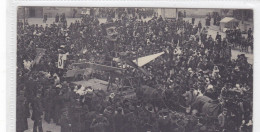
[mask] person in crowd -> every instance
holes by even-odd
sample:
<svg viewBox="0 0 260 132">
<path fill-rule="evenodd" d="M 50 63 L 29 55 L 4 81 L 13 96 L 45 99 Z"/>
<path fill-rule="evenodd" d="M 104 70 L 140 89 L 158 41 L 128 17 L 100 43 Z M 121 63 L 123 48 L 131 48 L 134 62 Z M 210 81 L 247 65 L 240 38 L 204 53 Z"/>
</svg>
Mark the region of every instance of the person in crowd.
<svg viewBox="0 0 260 132">
<path fill-rule="evenodd" d="M 226 120 L 227 113 L 227 109 L 225 108 L 223 108 L 223 112 L 218 116 L 218 118 L 220 129 L 224 130 L 226 126 L 224 126 L 228 124 L 226 122 L 227 118 Z"/>
<path fill-rule="evenodd" d="M 73 9 L 73 17 L 74 19 L 77 13 L 77 10 L 75 9 Z"/>
<path fill-rule="evenodd" d="M 199 32 L 201 32 L 202 26 L 201 22 L 199 20 L 198 26 Z"/>
<path fill-rule="evenodd" d="M 26 106 L 25 101 L 26 103 L 26 98 L 24 96 L 24 91 L 22 90 L 20 91 L 19 92 L 17 98 L 17 103 L 16 107 L 17 107 L 16 125 L 17 126 L 16 129 L 17 132 L 23 132 L 28 129 L 27 115 L 25 114 L 26 112 Z"/>
<path fill-rule="evenodd" d="M 93 129 L 93 132 L 107 132 L 107 129 L 106 128 L 108 127 L 109 123 L 108 119 L 106 117 L 105 118 L 103 114 L 98 114 L 94 120 L 93 118 L 93 120 L 90 127 L 91 128 Z"/>
<path fill-rule="evenodd" d="M 222 39 L 221 40 L 221 36 L 218 31 L 217 34 L 215 38 L 215 40 L 219 43 L 221 43 Z"/>
<path fill-rule="evenodd" d="M 193 16 L 192 20 L 192 24 L 196 23 L 195 22 L 195 18 Z"/>
<path fill-rule="evenodd" d="M 248 38 L 252 38 L 253 32 L 251 28 L 249 28 L 248 33 Z"/>
<path fill-rule="evenodd" d="M 253 42 L 252 44 L 253 36 L 252 29 L 249 28 L 247 37 L 242 36 L 240 29 L 230 29 L 226 30 L 226 34 L 227 42 L 232 44 L 234 46 L 231 48 L 235 49 L 239 49 L 239 50 L 248 52 L 249 45 L 250 47 L 252 52 L 253 50 Z"/>
<path fill-rule="evenodd" d="M 34 120 L 33 128 L 33 132 L 43 132 L 42 124 L 43 110 L 42 102 L 41 98 L 41 94 L 39 93 L 36 94 L 38 95 L 34 98 L 32 106 L 33 107 L 32 110 L 33 110 L 32 117 L 33 122 Z"/>
<path fill-rule="evenodd" d="M 61 122 L 61 132 L 72 132 L 71 124 L 71 120 L 69 116 L 70 112 L 69 113 L 69 109 L 70 108 L 66 107 L 62 109 Z"/>
<path fill-rule="evenodd" d="M 43 17 L 43 23 L 46 23 L 47 21 L 47 14 L 45 13 Z"/>
<path fill-rule="evenodd" d="M 59 14 L 57 13 L 55 17 L 55 22 L 58 23 L 59 21 Z"/>
</svg>

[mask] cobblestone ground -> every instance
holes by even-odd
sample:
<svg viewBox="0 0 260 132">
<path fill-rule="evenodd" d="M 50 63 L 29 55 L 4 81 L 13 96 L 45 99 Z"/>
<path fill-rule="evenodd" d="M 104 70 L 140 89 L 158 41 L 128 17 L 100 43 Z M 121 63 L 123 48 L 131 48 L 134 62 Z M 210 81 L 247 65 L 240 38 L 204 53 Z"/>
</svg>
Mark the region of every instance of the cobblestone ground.
<svg viewBox="0 0 260 132">
<path fill-rule="evenodd" d="M 52 122 L 49 124 L 43 120 L 42 124 L 43 126 L 43 131 L 46 132 L 48 131 L 53 132 L 60 132 L 61 127 L 57 125 Z M 29 18 L 28 20 L 29 24 L 36 24 L 45 26 L 47 24 L 51 25 L 54 21 L 54 18 L 48 18 L 47 22 L 45 23 L 42 22 L 42 18 Z M 246 54 L 244 55 L 248 58 L 248 62 L 252 64 L 253 64 L 253 55 L 251 50 L 249 50 L 249 53 L 241 52 L 238 50 L 232 50 L 232 59 L 236 59 L 238 54 Z M 218 31 L 222 36 L 223 39 L 226 36 L 225 33 L 219 31 L 218 27 L 213 25 L 213 23 L 211 20 L 211 25 L 208 29 L 208 34 L 215 38 L 215 37 Z M 28 120 L 28 125 L 29 129 L 24 132 L 33 132 L 33 122 L 29 117 Z M 204 27 L 205 25 L 205 19 L 203 18 L 196 18 L 195 20 L 195 24 L 198 24 L 200 20 L 202 24 Z M 67 18 L 67 20 L 68 24 L 72 22 L 75 22 L 75 20 L 81 20 L 78 18 Z M 101 22 L 99 23 L 105 23 L 106 21 L 107 20 L 102 18 L 98 20 Z M 91 85 L 85 82 L 78 82 L 76 83 L 81 83 L 84 85 Z M 185 20 L 189 20 L 191 23 L 191 18 L 185 18 Z M 105 89 L 104 85 L 102 89 Z M 149 18 L 145 20 L 148 21 L 149 19 Z M 100 84 L 103 85 L 105 84 Z"/>
</svg>

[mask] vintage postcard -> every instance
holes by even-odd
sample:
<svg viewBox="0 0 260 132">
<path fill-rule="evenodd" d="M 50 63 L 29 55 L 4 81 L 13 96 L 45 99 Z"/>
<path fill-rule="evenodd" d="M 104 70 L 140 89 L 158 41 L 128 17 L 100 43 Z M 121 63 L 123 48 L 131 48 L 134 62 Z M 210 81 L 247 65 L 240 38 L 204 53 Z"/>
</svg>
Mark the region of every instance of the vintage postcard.
<svg viewBox="0 0 260 132">
<path fill-rule="evenodd" d="M 251 8 L 233 8 L 157 7 L 136 7 L 132 6 L 128 7 L 84 6 L 18 5 L 16 9 L 15 36 L 15 81 L 15 118 L 14 131 L 19 132 L 253 132 L 253 118 L 254 66 L 255 24 L 255 10 Z"/>
</svg>

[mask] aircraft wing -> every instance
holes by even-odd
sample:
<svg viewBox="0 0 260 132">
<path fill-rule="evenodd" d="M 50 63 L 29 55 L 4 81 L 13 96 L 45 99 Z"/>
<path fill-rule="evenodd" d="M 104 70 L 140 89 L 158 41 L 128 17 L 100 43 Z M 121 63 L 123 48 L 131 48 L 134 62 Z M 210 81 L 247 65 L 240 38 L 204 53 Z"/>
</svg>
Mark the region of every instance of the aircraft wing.
<svg viewBox="0 0 260 132">
<path fill-rule="evenodd" d="M 109 66 L 103 65 L 89 62 L 85 62 L 83 63 L 73 63 L 72 66 L 75 66 L 81 68 L 90 68 L 95 70 L 108 71 L 123 70 L 125 69 Z"/>
<path fill-rule="evenodd" d="M 79 74 L 83 74 L 85 71 L 85 69 L 75 69 L 71 70 L 68 70 L 66 73 L 66 77 L 75 77 L 75 75 Z"/>
<path fill-rule="evenodd" d="M 145 65 L 151 61 L 155 59 L 165 53 L 166 52 L 161 52 L 159 53 L 158 53 L 146 56 L 138 58 L 136 61 L 136 59 L 132 61 L 140 67 L 144 66 Z"/>
</svg>

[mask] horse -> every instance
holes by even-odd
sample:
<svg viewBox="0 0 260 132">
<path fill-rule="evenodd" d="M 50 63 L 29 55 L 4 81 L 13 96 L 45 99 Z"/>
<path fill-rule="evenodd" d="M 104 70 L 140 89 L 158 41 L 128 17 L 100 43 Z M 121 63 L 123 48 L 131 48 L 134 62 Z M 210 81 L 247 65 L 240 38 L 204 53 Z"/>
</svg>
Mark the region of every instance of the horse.
<svg viewBox="0 0 260 132">
<path fill-rule="evenodd" d="M 218 100 L 214 100 L 206 96 L 205 96 L 196 90 L 192 90 L 188 91 L 185 91 L 187 92 L 182 95 L 185 96 L 186 101 L 186 105 L 188 105 L 187 109 L 186 110 L 187 113 L 191 113 L 189 112 L 192 111 L 192 115 L 198 115 L 204 117 L 205 117 L 206 122 L 205 126 L 207 130 L 214 130 L 218 129 L 216 127 L 218 123 L 218 117 L 222 111 L 222 105 Z"/>
<path fill-rule="evenodd" d="M 161 108 L 165 106 L 165 104 L 163 100 L 163 89 L 153 88 L 146 85 L 142 85 L 144 86 L 141 86 L 137 88 L 136 87 L 135 93 L 136 91 L 136 97 L 143 102 L 148 104 L 152 104 L 155 111 L 158 111 L 154 108 L 159 107 Z"/>
<path fill-rule="evenodd" d="M 167 106 L 172 110 L 176 111 L 183 112 L 185 111 L 185 107 L 180 104 L 183 104 L 185 102 L 184 98 L 182 96 L 181 91 L 176 89 L 168 88 L 169 89 L 165 89 L 163 94 L 164 100 Z"/>
<path fill-rule="evenodd" d="M 186 105 L 188 105 L 187 110 L 186 112 L 190 113 L 191 110 L 195 110 L 193 112 L 197 113 L 197 112 L 208 117 L 214 117 L 216 118 L 221 113 L 222 107 L 222 106 L 218 100 L 213 100 L 210 98 L 201 94 L 200 93 L 199 91 L 195 90 L 191 90 L 189 91 L 185 91 L 187 92 L 182 95 L 185 97 L 186 101 Z"/>
</svg>

